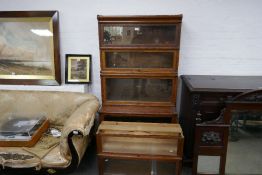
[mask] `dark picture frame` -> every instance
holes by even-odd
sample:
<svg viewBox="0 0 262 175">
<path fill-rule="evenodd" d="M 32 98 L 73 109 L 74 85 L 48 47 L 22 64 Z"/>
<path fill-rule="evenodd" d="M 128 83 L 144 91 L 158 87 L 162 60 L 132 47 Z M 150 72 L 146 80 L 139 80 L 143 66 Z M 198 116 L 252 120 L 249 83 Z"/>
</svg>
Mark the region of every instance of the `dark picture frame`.
<svg viewBox="0 0 262 175">
<path fill-rule="evenodd" d="M 86 84 L 91 83 L 91 64 L 92 56 L 88 54 L 66 54 L 65 74 L 65 83 L 70 84 Z"/>
<path fill-rule="evenodd" d="M 0 14 L 0 84 L 27 85 L 61 85 L 60 57 L 59 52 L 59 22 L 58 11 L 1 11 Z"/>
</svg>

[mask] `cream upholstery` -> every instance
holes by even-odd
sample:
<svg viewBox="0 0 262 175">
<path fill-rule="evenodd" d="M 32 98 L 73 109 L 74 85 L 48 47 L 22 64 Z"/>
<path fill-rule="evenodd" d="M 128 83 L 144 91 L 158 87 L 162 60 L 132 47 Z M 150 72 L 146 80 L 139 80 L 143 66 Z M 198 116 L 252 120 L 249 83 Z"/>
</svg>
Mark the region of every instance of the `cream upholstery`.
<svg viewBox="0 0 262 175">
<path fill-rule="evenodd" d="M 33 148 L 9 147 L 0 147 L 0 164 L 4 167 L 23 168 L 34 167 L 37 169 L 52 167 L 66 168 L 70 165 L 72 157 L 68 144 L 68 135 L 74 131 L 79 131 L 82 135 L 73 136 L 72 140 L 78 156 L 79 158 L 79 163 L 86 149 L 88 142 L 88 137 L 90 130 L 94 123 L 95 115 L 98 109 L 99 105 L 98 99 L 95 96 L 88 94 L 69 92 L 55 92 L 33 91 L 18 91 L 0 90 L 0 122 L 10 115 L 23 116 L 28 116 L 45 115 L 49 120 L 52 127 L 61 130 L 62 134 L 60 138 L 47 138 L 47 136 L 43 136 L 39 142 Z"/>
</svg>

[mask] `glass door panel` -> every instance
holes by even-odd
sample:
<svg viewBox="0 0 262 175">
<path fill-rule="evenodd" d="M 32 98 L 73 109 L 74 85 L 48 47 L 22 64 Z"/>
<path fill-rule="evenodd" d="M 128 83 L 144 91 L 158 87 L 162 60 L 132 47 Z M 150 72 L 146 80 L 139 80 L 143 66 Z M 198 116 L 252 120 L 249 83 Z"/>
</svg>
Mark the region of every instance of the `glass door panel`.
<svg viewBox="0 0 262 175">
<path fill-rule="evenodd" d="M 123 137 L 105 136 L 103 137 L 102 138 L 102 152 L 119 153 L 136 154 L 155 155 L 159 155 L 176 156 L 177 154 L 177 140 L 173 139 L 168 139 L 148 138 Z"/>
<path fill-rule="evenodd" d="M 107 100 L 118 101 L 134 101 L 155 102 L 164 102 L 171 101 L 172 95 L 172 88 L 173 80 L 171 79 L 161 79 L 139 78 L 106 78 L 106 94 Z"/>
<path fill-rule="evenodd" d="M 244 175 L 248 174 L 253 175 L 258 174 L 262 174 L 262 160 L 261 162 L 262 152 L 262 111 L 237 110 L 232 112 L 231 120 L 230 133 L 228 144 L 227 156 L 226 165 L 226 174 L 235 174 Z"/>
<path fill-rule="evenodd" d="M 173 65 L 174 59 L 174 52 L 137 52 L 139 51 L 133 52 L 125 52 L 121 51 L 107 52 L 108 51 L 104 52 L 105 67 L 108 68 L 173 68 L 174 64 Z"/>
<path fill-rule="evenodd" d="M 210 156 L 200 155 L 198 156 L 197 173 L 210 174 L 219 174 L 220 160 L 220 156 Z"/>
<path fill-rule="evenodd" d="M 106 159 L 105 162 L 105 175 L 174 175 L 176 171 L 175 170 L 175 165 L 173 162 L 145 160 L 135 160 L 115 159 Z"/>
<path fill-rule="evenodd" d="M 180 39 L 176 37 L 176 30 L 177 28 L 175 24 L 169 24 L 171 25 L 165 24 L 166 25 L 156 24 L 150 24 L 146 25 L 136 24 L 125 25 L 118 24 L 114 25 L 104 25 L 103 28 L 103 45 L 125 46 L 140 45 L 176 45 L 176 39 Z"/>
</svg>

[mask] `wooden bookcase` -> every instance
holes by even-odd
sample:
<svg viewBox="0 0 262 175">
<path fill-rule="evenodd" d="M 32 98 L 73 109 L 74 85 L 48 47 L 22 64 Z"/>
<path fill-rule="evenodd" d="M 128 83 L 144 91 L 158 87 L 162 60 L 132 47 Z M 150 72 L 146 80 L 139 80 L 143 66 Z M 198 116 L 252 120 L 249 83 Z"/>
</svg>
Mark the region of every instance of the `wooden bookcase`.
<svg viewBox="0 0 262 175">
<path fill-rule="evenodd" d="M 174 16 L 98 16 L 100 53 L 101 71 L 101 75 L 102 107 L 100 111 L 100 119 L 101 121 L 108 117 L 116 117 L 145 118 L 143 117 L 166 119 L 176 123 L 176 108 L 177 74 L 179 58 L 180 33 L 181 29 L 182 15 L 176 15 Z"/>
<path fill-rule="evenodd" d="M 100 125 L 97 132 L 96 136 L 97 146 L 98 160 L 99 170 L 99 175 L 107 174 L 107 171 L 105 174 L 106 164 L 110 162 L 104 160 L 112 159 L 127 160 L 135 160 L 139 161 L 144 160 L 148 160 L 162 162 L 172 162 L 175 166 L 175 174 L 180 175 L 181 173 L 182 162 L 183 152 L 183 143 L 184 139 L 183 135 L 182 130 L 179 124 L 157 123 L 129 122 L 125 122 L 103 121 Z M 122 171 L 120 172 L 128 174 L 125 168 L 121 167 Z M 146 174 L 150 174 L 150 172 L 146 172 Z"/>
</svg>

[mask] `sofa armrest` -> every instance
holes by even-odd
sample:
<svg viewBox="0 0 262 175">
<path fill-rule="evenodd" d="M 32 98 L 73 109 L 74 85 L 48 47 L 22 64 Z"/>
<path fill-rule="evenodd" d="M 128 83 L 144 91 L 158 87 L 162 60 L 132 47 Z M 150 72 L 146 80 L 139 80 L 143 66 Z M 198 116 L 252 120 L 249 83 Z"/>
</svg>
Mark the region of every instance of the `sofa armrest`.
<svg viewBox="0 0 262 175">
<path fill-rule="evenodd" d="M 77 144 L 81 144 L 81 141 L 74 141 L 74 140 L 78 140 L 82 138 L 82 139 L 89 135 L 90 130 L 92 127 L 94 123 L 96 113 L 98 110 L 99 104 L 98 99 L 94 97 L 94 98 L 89 100 L 76 109 L 66 121 L 64 126 L 63 127 L 61 135 L 60 144 L 60 152 L 62 156 L 69 160 L 72 158 L 71 151 L 68 144 L 68 137 L 73 140 L 73 143 L 79 158 L 81 159 L 84 152 L 86 148 L 86 144 L 80 145 L 75 145 Z M 78 138 L 73 139 L 74 135 Z"/>
</svg>

